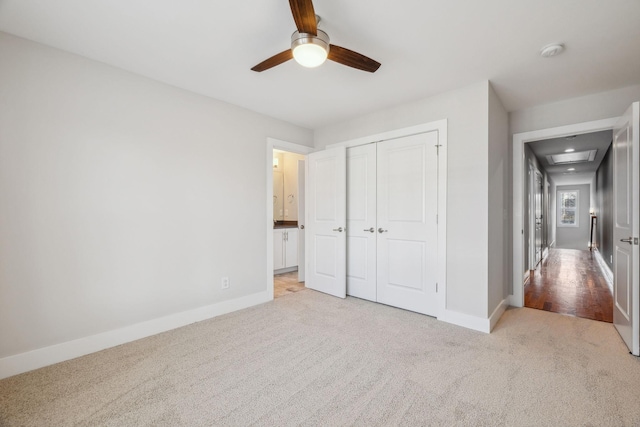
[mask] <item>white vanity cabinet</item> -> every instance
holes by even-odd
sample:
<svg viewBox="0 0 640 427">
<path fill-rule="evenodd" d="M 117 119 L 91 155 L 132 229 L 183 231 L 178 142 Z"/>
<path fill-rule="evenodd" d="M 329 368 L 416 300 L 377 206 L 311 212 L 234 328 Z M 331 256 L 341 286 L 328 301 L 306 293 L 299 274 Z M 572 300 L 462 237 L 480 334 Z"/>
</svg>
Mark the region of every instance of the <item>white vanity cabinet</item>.
<svg viewBox="0 0 640 427">
<path fill-rule="evenodd" d="M 298 264 L 298 228 L 281 228 L 279 229 L 274 229 L 274 236 L 273 240 L 274 250 L 274 271 L 285 269 L 293 271 Z"/>
</svg>

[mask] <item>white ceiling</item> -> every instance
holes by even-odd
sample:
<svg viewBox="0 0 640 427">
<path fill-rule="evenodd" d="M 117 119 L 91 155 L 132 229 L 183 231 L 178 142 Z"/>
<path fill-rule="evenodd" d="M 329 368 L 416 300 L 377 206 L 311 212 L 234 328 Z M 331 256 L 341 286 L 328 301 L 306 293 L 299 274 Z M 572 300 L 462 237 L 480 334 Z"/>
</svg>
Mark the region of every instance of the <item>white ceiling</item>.
<svg viewBox="0 0 640 427">
<path fill-rule="evenodd" d="M 640 0 L 411 0 L 314 0 L 315 10 L 322 18 L 321 28 L 329 33 L 332 43 L 354 50 L 383 63 L 374 75 L 329 62 L 316 69 L 304 69 L 292 61 L 258 74 L 249 69 L 268 57 L 288 48 L 295 27 L 287 0 L 0 0 L 0 30 L 116 66 L 172 85 L 251 109 L 311 129 L 394 105 L 401 104 L 489 79 L 508 111 L 563 99 L 640 83 Z M 555 42 L 565 42 L 567 49 L 563 55 L 545 60 L 537 54 L 542 46 Z"/>
</svg>

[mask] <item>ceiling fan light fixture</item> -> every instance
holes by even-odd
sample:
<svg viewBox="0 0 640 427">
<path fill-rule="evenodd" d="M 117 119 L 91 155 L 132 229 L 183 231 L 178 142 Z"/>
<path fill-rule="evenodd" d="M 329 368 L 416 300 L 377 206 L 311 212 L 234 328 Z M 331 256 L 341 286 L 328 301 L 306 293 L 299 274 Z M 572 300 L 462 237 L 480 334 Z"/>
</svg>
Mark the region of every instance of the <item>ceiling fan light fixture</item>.
<svg viewBox="0 0 640 427">
<path fill-rule="evenodd" d="M 308 68 L 314 68 L 319 66 L 326 61 L 329 51 L 329 37 L 323 30 L 317 30 L 317 36 L 306 33 L 294 32 L 291 38 L 291 49 L 295 60 L 301 65 Z"/>
</svg>

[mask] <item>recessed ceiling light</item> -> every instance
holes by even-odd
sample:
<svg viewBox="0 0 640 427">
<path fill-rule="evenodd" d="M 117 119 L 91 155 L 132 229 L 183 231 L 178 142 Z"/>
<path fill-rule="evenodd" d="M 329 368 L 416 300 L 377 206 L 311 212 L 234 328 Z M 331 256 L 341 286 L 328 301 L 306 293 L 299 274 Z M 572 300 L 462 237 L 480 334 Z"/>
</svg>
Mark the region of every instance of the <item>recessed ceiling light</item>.
<svg viewBox="0 0 640 427">
<path fill-rule="evenodd" d="M 551 44 L 544 47 L 540 50 L 540 54 L 541 56 L 546 58 L 555 56 L 561 53 L 564 49 L 565 48 L 563 44 L 559 43 L 553 43 L 555 44 Z"/>
<path fill-rule="evenodd" d="M 570 153 L 575 151 L 575 149 L 573 148 L 569 148 L 563 151 L 566 153 Z"/>
<path fill-rule="evenodd" d="M 569 168 L 566 170 L 571 171 L 575 171 L 575 168 Z"/>
</svg>

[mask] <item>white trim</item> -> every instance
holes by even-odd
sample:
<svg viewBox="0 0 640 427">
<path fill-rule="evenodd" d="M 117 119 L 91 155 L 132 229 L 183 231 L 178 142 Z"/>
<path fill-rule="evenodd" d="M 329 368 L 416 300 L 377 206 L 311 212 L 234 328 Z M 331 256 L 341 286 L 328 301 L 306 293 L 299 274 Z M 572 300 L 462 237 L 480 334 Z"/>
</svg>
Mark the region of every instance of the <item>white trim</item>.
<svg viewBox="0 0 640 427">
<path fill-rule="evenodd" d="M 268 302 L 270 299 L 265 291 L 258 293 L 170 315 L 109 331 L 7 357 L 0 359 L 0 379 L 82 356 L 119 345 L 164 332 L 235 311 Z"/>
<path fill-rule="evenodd" d="M 273 300 L 274 296 L 274 273 L 273 262 L 274 258 L 273 251 L 273 170 L 273 150 L 277 149 L 304 155 L 311 153 L 314 149 L 311 147 L 280 140 L 268 137 L 266 147 L 266 287 L 266 291 L 269 296 L 269 300 Z"/>
<path fill-rule="evenodd" d="M 525 166 L 524 143 L 534 141 L 613 129 L 617 121 L 617 117 L 600 120 L 563 126 L 527 132 L 513 134 L 513 235 L 513 269 L 512 273 L 513 287 L 513 293 L 510 297 L 510 306 L 524 307 L 524 295 L 522 277 L 524 266 L 523 217 L 524 208 L 523 183 Z"/>
<path fill-rule="evenodd" d="M 438 122 L 438 143 L 440 146 L 438 164 L 438 259 L 437 263 L 438 267 L 438 290 L 439 298 L 438 303 L 439 309 L 439 313 L 446 310 L 447 277 L 446 273 L 447 262 L 446 258 L 447 250 L 447 237 L 446 233 L 447 227 L 447 168 L 448 162 L 447 158 L 448 136 L 447 132 L 448 126 L 447 120 L 443 120 Z"/>
<path fill-rule="evenodd" d="M 597 262 L 610 290 L 613 295 L 613 280 L 614 280 L 612 271 L 606 262 L 603 258 L 599 250 L 596 247 L 593 251 Z"/>
<path fill-rule="evenodd" d="M 299 267 L 295 266 L 294 267 L 290 267 L 279 269 L 274 270 L 274 275 L 287 273 L 297 271 Z"/>
<path fill-rule="evenodd" d="M 446 209 L 447 203 L 447 165 L 448 119 L 440 120 L 410 127 L 403 128 L 333 144 L 327 145 L 326 149 L 338 147 L 352 147 L 389 140 L 435 131 L 438 132 L 439 155 L 438 160 L 438 225 L 437 229 L 438 237 L 438 259 L 437 263 L 438 267 L 438 313 L 437 318 L 442 321 L 441 314 L 446 312 L 446 224 L 447 214 Z M 470 324 L 474 324 L 473 320 Z"/>
<path fill-rule="evenodd" d="M 438 320 L 481 332 L 486 333 L 490 333 L 491 328 L 490 319 L 482 318 L 450 310 L 446 310 L 438 315 Z"/>
<path fill-rule="evenodd" d="M 403 128 L 363 137 L 327 145 L 325 149 L 328 149 L 340 146 L 351 147 L 400 138 L 433 131 L 438 131 L 440 136 L 444 135 L 444 143 L 446 147 L 447 129 L 447 119 L 443 119 L 410 127 Z M 439 144 L 443 144 L 441 141 Z"/>
<path fill-rule="evenodd" d="M 444 310 L 443 315 L 437 317 L 440 320 L 453 324 L 475 330 L 480 332 L 489 333 L 491 332 L 510 304 L 508 299 L 503 299 L 498 305 L 488 319 L 483 318 L 470 315 L 450 310 Z"/>
<path fill-rule="evenodd" d="M 537 189 L 536 176 L 539 174 L 544 183 L 544 177 L 534 162 L 530 161 L 529 164 L 529 175 L 530 179 L 528 193 L 528 202 L 529 210 L 528 214 L 529 220 L 529 240 L 528 244 L 529 262 L 528 261 L 529 270 L 536 270 L 538 265 L 536 256 L 537 248 L 536 244 L 537 244 L 535 233 L 536 212 L 535 205 L 535 194 Z"/>
<path fill-rule="evenodd" d="M 506 298 L 501 301 L 489 318 L 489 322 L 490 326 L 489 327 L 490 331 L 494 329 L 495 326 L 506 310 L 509 306 L 509 302 L 508 298 Z"/>
</svg>

